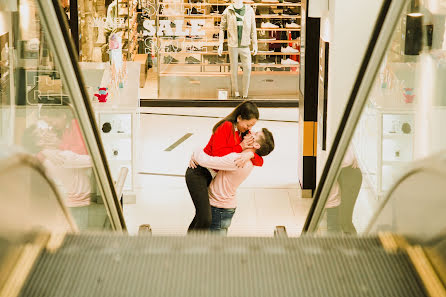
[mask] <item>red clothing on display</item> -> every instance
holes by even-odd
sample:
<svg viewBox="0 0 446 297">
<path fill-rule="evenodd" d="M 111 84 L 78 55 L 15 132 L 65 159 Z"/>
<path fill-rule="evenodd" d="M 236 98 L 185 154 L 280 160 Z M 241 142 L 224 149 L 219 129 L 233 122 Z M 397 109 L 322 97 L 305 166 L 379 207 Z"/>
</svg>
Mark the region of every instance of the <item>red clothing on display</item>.
<svg viewBox="0 0 446 297">
<path fill-rule="evenodd" d="M 70 127 L 64 131 L 59 149 L 62 150 L 68 150 L 80 155 L 88 155 L 88 154 L 82 135 L 80 129 L 79 124 L 74 118 L 71 122 Z"/>
<path fill-rule="evenodd" d="M 203 151 L 210 156 L 219 157 L 224 156 L 230 153 L 241 153 L 243 148 L 239 145 L 242 141 L 240 134 L 234 130 L 232 122 L 226 121 L 218 127 L 211 137 L 207 145 Z M 255 153 L 251 161 L 254 166 L 263 166 L 263 158 Z"/>
</svg>

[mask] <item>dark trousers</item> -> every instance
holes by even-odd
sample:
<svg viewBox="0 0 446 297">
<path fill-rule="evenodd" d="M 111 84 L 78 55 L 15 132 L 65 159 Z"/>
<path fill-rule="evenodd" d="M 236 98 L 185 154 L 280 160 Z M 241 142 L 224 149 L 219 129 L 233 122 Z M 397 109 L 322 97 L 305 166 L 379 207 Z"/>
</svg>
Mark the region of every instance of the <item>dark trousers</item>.
<svg viewBox="0 0 446 297">
<path fill-rule="evenodd" d="M 362 174 L 361 169 L 349 167 L 342 168 L 337 180 L 339 184 L 341 192 L 341 204 L 337 207 L 327 209 L 327 228 L 329 232 L 341 232 L 349 234 L 356 234 L 357 232 L 352 222 L 353 211 L 359 193 L 361 188 L 362 180 Z"/>
<path fill-rule="evenodd" d="M 209 185 L 212 180 L 212 177 L 209 171 L 205 168 L 199 165 L 196 169 L 188 168 L 185 176 L 187 186 L 195 207 L 195 216 L 188 229 L 188 231 L 199 230 L 209 230 L 211 225 L 212 219 L 211 207 L 209 202 L 208 189 Z"/>
</svg>

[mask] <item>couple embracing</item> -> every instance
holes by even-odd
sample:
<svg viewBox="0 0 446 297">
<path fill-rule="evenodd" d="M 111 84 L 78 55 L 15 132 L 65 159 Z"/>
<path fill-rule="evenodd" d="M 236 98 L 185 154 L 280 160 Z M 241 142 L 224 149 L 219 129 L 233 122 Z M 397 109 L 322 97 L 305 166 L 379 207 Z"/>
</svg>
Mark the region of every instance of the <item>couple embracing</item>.
<svg viewBox="0 0 446 297">
<path fill-rule="evenodd" d="M 241 183 L 248 177 L 254 166 L 263 166 L 263 156 L 268 155 L 274 148 L 274 140 L 270 131 L 265 128 L 257 132 L 251 132 L 251 128 L 255 125 L 259 118 L 259 112 L 257 107 L 252 101 L 245 101 L 239 105 L 227 116 L 216 124 L 213 128 L 213 133 L 208 143 L 204 149 L 197 149 L 192 155 L 189 166 L 186 172 L 186 183 L 195 207 L 195 215 L 187 231 L 210 231 L 226 234 L 236 209 L 236 192 Z"/>
</svg>

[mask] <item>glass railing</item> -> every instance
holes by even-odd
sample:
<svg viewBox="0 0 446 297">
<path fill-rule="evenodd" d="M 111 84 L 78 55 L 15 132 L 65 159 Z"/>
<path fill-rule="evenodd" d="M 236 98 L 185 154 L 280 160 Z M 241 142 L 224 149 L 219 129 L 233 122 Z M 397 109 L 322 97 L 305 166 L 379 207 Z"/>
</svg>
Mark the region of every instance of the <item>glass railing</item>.
<svg viewBox="0 0 446 297">
<path fill-rule="evenodd" d="M 63 197 L 64 201 L 80 230 L 124 230 L 125 226 L 122 211 L 108 167 L 106 158 L 95 122 L 95 118 L 82 79 L 67 26 L 67 16 L 56 1 L 46 0 L 20 0 L 3 2 L 0 8 L 0 46 L 1 50 L 0 73 L 0 141 L 6 147 L 21 147 L 24 151 L 37 157 L 41 161 L 50 177 L 55 183 Z M 10 180 L 17 188 L 22 186 L 21 180 Z M 15 197 L 5 197 L 2 191 L 1 199 L 10 199 Z"/>
<path fill-rule="evenodd" d="M 446 48 L 445 31 L 446 9 L 440 0 L 424 1 L 424 5 L 417 1 L 394 1 L 384 1 L 365 56 L 343 116 L 328 159 L 320 180 L 304 230 L 309 232 L 354 234 L 365 232 L 375 214 L 383 209 L 382 205 L 394 185 L 414 167 L 417 162 L 446 148 L 444 127 L 446 127 L 446 89 L 444 79 L 446 72 Z M 415 219 L 429 220 L 429 212 L 425 208 L 416 206 L 424 199 L 430 206 L 442 204 L 439 195 L 429 197 L 419 197 L 419 201 L 400 196 L 397 204 L 401 207 L 391 207 L 391 211 L 385 217 L 390 221 L 395 220 L 398 214 L 420 211 Z M 395 230 L 388 224 L 375 224 L 373 231 Z M 425 187 L 423 179 L 415 179 L 411 181 L 421 190 Z M 435 228 L 441 227 L 434 224 Z"/>
</svg>

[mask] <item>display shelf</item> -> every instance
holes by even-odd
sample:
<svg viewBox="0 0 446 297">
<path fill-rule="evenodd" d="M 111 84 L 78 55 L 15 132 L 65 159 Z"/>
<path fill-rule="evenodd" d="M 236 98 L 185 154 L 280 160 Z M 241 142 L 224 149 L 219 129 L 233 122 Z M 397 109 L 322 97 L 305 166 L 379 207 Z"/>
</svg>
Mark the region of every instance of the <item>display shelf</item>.
<svg viewBox="0 0 446 297">
<path fill-rule="evenodd" d="M 194 54 L 199 55 L 218 55 L 218 53 L 216 52 L 160 52 L 160 54 L 165 55 L 169 55 L 173 56 L 178 55 L 190 55 Z M 272 52 L 258 52 L 257 55 L 262 55 L 262 56 L 266 55 L 277 56 L 299 55 L 301 54 L 299 53 L 292 53 Z M 222 55 L 226 55 L 230 53 L 228 52 L 222 52 Z"/>
<path fill-rule="evenodd" d="M 228 6 L 232 4 L 233 3 L 187 3 L 171 2 L 159 1 L 160 6 L 161 5 L 168 5 L 184 7 L 185 6 L 197 7 L 204 6 Z M 302 3 L 261 3 L 252 2 L 248 3 L 244 3 L 250 5 L 254 7 L 272 7 L 277 6 L 296 7 L 300 7 Z"/>
<path fill-rule="evenodd" d="M 177 72 L 169 71 L 167 72 L 160 72 L 160 76 L 174 76 L 172 77 L 181 76 L 195 76 L 193 77 L 200 76 L 207 76 L 211 75 L 216 76 L 230 76 L 230 72 L 215 72 L 217 71 L 210 72 L 212 71 L 206 72 L 192 72 L 188 71 L 182 72 Z M 254 75 L 261 75 L 265 73 L 267 71 L 252 71 L 251 74 Z M 274 72 L 275 77 L 276 76 L 286 76 L 287 74 L 283 73 L 285 72 Z M 244 73 L 240 71 L 239 70 L 238 74 L 241 75 Z M 267 73 L 272 73 L 272 71 L 268 71 Z M 272 66 L 267 66 L 270 67 Z"/>
<path fill-rule="evenodd" d="M 284 31 L 297 32 L 301 31 L 301 28 L 257 28 L 257 31 Z"/>
<path fill-rule="evenodd" d="M 156 32 L 161 20 L 169 20 L 172 24 L 176 20 L 184 20 L 182 31 L 192 27 L 185 22 L 189 20 L 200 19 L 204 20 L 200 27 L 200 31 L 205 32 L 203 36 L 192 37 L 162 36 L 155 37 L 157 53 L 158 85 L 158 93 L 161 88 L 163 77 L 172 77 L 178 75 L 182 77 L 190 75 L 201 80 L 206 84 L 208 80 L 200 77 L 214 77 L 218 80 L 219 76 L 228 77 L 231 66 L 228 60 L 220 61 L 214 64 L 207 63 L 203 56 L 214 57 L 219 53 L 211 46 L 218 46 L 221 41 L 217 38 L 220 31 L 219 23 L 222 17 L 222 11 L 233 2 L 213 3 L 208 0 L 203 0 L 203 3 L 181 3 L 169 1 L 161 1 L 157 2 L 161 8 L 160 13 L 156 15 Z M 255 11 L 256 30 L 258 39 L 258 50 L 257 55 L 252 57 L 253 74 L 268 76 L 272 74 L 284 76 L 295 76 L 301 64 L 286 65 L 281 63 L 280 58 L 297 57 L 297 63 L 300 58 L 300 52 L 292 53 L 277 52 L 277 47 L 291 46 L 296 49 L 300 50 L 301 13 L 301 3 L 257 2 L 244 2 L 250 5 Z M 257 56 L 270 56 L 272 63 L 258 63 Z M 164 64 L 164 59 L 167 55 L 181 61 L 174 63 Z M 262 28 L 261 23 L 270 22 L 281 27 L 278 28 Z M 186 63 L 184 59 L 190 55 L 200 61 L 199 63 Z M 178 52 L 165 50 L 168 45 L 174 45 L 182 50 Z M 185 51 L 186 45 L 193 45 L 201 51 Z M 292 22 L 298 26 L 288 29 L 285 24 Z M 226 58 L 229 54 L 227 48 L 222 54 Z M 283 40 L 288 37 L 292 40 Z M 172 27 L 173 32 L 177 30 Z M 165 82 L 171 80 L 166 78 Z M 198 10 L 199 14 L 195 14 Z"/>
<path fill-rule="evenodd" d="M 299 15 L 291 15 L 287 16 L 279 15 L 255 15 L 256 19 L 299 19 L 302 17 Z"/>
<path fill-rule="evenodd" d="M 374 174 L 376 178 L 368 181 L 376 195 L 378 199 L 382 198 L 392 183 L 396 182 L 397 178 L 403 174 L 405 169 L 413 161 L 414 131 L 413 132 L 414 115 L 413 107 L 401 105 L 401 107 L 384 108 L 368 103 L 361 117 L 355 134 L 353 140 L 358 161 L 362 171 L 367 179 Z M 410 126 L 410 134 L 407 126 L 406 127 L 408 133 L 401 132 L 403 124 Z"/>
<path fill-rule="evenodd" d="M 207 15 L 201 14 L 176 14 L 178 15 L 172 14 L 160 14 L 159 17 L 163 17 L 167 18 L 171 17 L 178 18 L 221 18 L 221 14 L 211 14 Z M 295 15 L 297 16 L 291 15 L 287 16 L 277 15 L 256 15 L 255 18 L 258 19 L 299 19 L 302 17 L 299 15 Z"/>
</svg>

